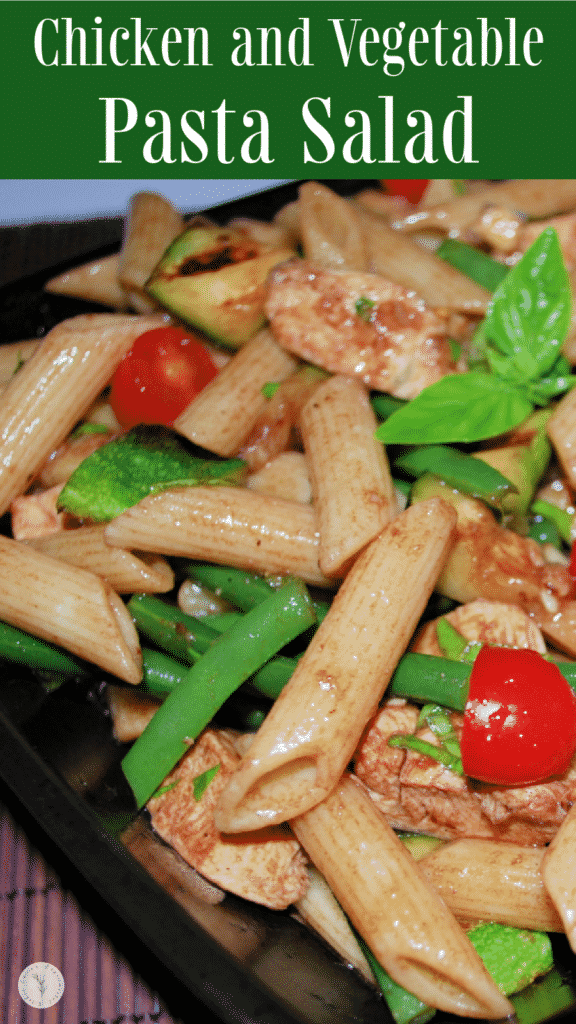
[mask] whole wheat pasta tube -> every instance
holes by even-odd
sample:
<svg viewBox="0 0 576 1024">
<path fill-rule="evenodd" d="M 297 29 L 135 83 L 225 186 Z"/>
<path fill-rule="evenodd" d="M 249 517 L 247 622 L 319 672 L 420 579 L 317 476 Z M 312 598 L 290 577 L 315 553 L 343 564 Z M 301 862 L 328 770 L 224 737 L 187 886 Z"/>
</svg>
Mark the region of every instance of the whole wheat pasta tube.
<svg viewBox="0 0 576 1024">
<path fill-rule="evenodd" d="M 324 801 L 291 821 L 291 827 L 312 861 L 325 877 L 340 904 L 379 962 L 396 982 L 408 989 L 426 1003 L 448 1012 L 480 1018 L 501 1019 L 514 1012 L 511 1004 L 499 991 L 469 940 L 444 902 L 425 879 L 419 867 L 362 788 L 349 776 L 345 776 Z"/>
<path fill-rule="evenodd" d="M 316 182 L 307 182 L 299 188 L 299 205 L 300 227 L 304 252 L 306 258 L 330 267 L 360 271 L 367 270 L 364 239 L 361 222 L 357 209 L 348 201 L 342 198 L 328 188 Z"/>
<path fill-rule="evenodd" d="M 3 395 L 0 417 L 0 514 L 7 510 L 12 499 L 24 491 L 52 451 L 61 443 L 110 379 L 116 367 L 133 342 L 144 331 L 165 323 L 164 316 L 139 317 L 116 314 L 89 314 L 65 321 L 50 331 L 35 353 L 13 378 Z"/>
<path fill-rule="evenodd" d="M 378 219 L 362 211 L 361 215 L 369 268 L 404 287 L 415 290 L 430 306 L 446 308 L 480 316 L 485 314 L 491 294 L 431 252 L 387 225 L 382 219 Z"/>
<path fill-rule="evenodd" d="M 75 267 L 51 279 L 44 285 L 44 289 L 51 293 L 79 298 L 86 301 L 100 303 L 118 310 L 126 310 L 129 304 L 127 295 L 123 290 L 118 280 L 119 255 L 115 253 L 109 256 L 88 262 Z"/>
<path fill-rule="evenodd" d="M 109 523 L 105 530 L 106 541 L 111 544 L 141 551 L 154 551 L 168 555 L 207 560 L 265 574 L 292 574 L 319 586 L 333 586 L 319 569 L 317 516 L 311 506 L 241 488 L 218 486 L 199 486 L 169 490 L 144 499 Z"/>
<path fill-rule="evenodd" d="M 185 223 L 181 215 L 166 198 L 157 193 L 141 192 L 132 197 L 123 246 L 118 261 L 118 277 L 120 284 L 136 309 L 145 311 L 155 306 L 154 301 L 145 294 L 144 287 L 154 268 L 167 248 L 178 235 L 184 231 Z"/>
<path fill-rule="evenodd" d="M 234 455 L 267 405 L 267 400 L 262 393 L 262 386 L 271 381 L 281 381 L 294 371 L 297 365 L 296 360 L 277 344 L 270 332 L 265 329 L 260 331 L 238 351 L 215 379 L 208 384 L 175 421 L 174 428 L 194 443 L 222 456 Z"/>
<path fill-rule="evenodd" d="M 37 338 L 0 345 L 0 387 L 3 389 L 9 384 L 14 374 L 34 353 L 41 343 Z"/>
<path fill-rule="evenodd" d="M 576 804 L 573 804 L 550 845 L 545 851 L 542 866 L 542 874 L 544 885 L 559 914 L 572 949 L 576 953 Z"/>
<path fill-rule="evenodd" d="M 141 678 L 141 654 L 138 639 L 132 619 L 123 602 L 107 583 L 91 572 L 72 566 L 34 550 L 24 543 L 0 537 L 0 576 L 3 582 L 0 591 L 0 619 L 45 640 L 58 644 L 78 656 L 97 665 L 130 683 L 137 684 Z"/>
<path fill-rule="evenodd" d="M 220 798 L 216 813 L 217 826 L 223 831 L 242 831 L 284 821 L 324 800 L 347 766 L 366 723 L 373 715 L 399 659 L 405 649 L 431 593 L 451 543 L 455 522 L 454 510 L 440 500 L 436 499 L 409 507 L 382 532 L 356 560 L 295 671 L 256 734 L 250 748 Z"/>
<path fill-rule="evenodd" d="M 491 205 L 501 205 L 529 217 L 540 218 L 568 211 L 576 205 L 576 179 L 516 179 L 492 186 L 475 193 L 456 197 L 449 202 L 411 213 L 393 225 L 397 230 L 410 231 L 432 228 L 447 232 L 453 237 L 462 232 L 474 222 L 484 207 Z"/>
<path fill-rule="evenodd" d="M 511 843 L 477 839 L 460 839 L 442 845 L 418 862 L 430 882 L 443 898 L 457 918 L 464 920 L 489 920 L 520 928 L 558 932 L 564 931 L 559 915 L 545 889 L 541 872 L 545 848 L 526 847 Z"/>
<path fill-rule="evenodd" d="M 107 544 L 104 537 L 104 524 L 65 530 L 28 541 L 29 546 L 52 557 L 89 570 L 107 580 L 111 587 L 119 594 L 136 593 L 165 593 L 173 589 L 175 581 L 174 573 L 168 562 L 163 557 L 140 554 Z"/>
<path fill-rule="evenodd" d="M 377 422 L 364 386 L 354 379 L 336 374 L 320 385 L 303 408 L 300 419 L 301 434 L 309 462 L 315 506 L 317 511 L 320 535 L 319 562 L 322 571 L 330 578 L 342 575 L 350 560 L 383 530 L 396 514 L 396 498 L 384 446 L 374 438 Z"/>
</svg>

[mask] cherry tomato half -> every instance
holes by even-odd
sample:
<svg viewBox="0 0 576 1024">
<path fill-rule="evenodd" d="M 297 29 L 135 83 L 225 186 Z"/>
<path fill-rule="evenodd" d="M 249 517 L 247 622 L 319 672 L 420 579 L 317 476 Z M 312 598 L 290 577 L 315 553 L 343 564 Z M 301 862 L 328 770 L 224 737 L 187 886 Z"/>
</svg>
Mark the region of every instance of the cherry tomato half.
<svg viewBox="0 0 576 1024">
<path fill-rule="evenodd" d="M 178 327 L 167 326 L 147 331 L 138 338 L 117 368 L 112 379 L 109 401 L 116 417 L 123 427 L 129 428 L 142 423 L 170 425 L 203 388 L 215 377 L 218 371 L 204 345 L 193 334 Z"/>
<path fill-rule="evenodd" d="M 394 195 L 404 197 L 410 202 L 416 204 L 421 198 L 429 182 L 429 179 L 382 179 L 381 183 L 389 195 Z"/>
<path fill-rule="evenodd" d="M 475 660 L 471 675 L 461 740 L 462 763 L 466 774 L 481 781 L 502 785 L 529 785 L 566 772 L 576 749 L 576 696 L 556 666 L 534 651 L 483 646 Z"/>
</svg>

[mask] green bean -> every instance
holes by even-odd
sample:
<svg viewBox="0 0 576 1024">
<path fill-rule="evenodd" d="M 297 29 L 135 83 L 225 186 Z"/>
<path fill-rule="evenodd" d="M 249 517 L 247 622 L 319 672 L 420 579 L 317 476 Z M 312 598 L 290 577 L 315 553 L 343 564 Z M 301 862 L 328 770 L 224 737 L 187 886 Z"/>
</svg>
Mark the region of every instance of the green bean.
<svg viewBox="0 0 576 1024">
<path fill-rule="evenodd" d="M 271 591 L 267 599 L 248 612 L 241 621 L 220 637 L 187 673 L 182 682 L 167 698 L 123 760 L 122 765 L 139 807 L 143 806 L 186 751 L 186 742 L 195 738 L 210 721 L 227 698 L 276 653 L 315 621 L 315 615 L 306 586 L 300 580 L 288 579 L 282 586 Z"/>
<path fill-rule="evenodd" d="M 139 631 L 168 653 L 183 662 L 190 663 L 194 658 L 190 659 L 189 650 L 193 649 L 195 655 L 202 654 L 217 640 L 220 634 L 203 620 L 197 619 L 166 603 L 153 595 L 141 594 L 132 596 L 127 606 Z"/>
<path fill-rule="evenodd" d="M 434 702 L 452 710 L 464 711 L 467 699 L 470 674 L 472 669 L 471 664 L 431 655 L 409 652 L 402 657 L 393 675 L 386 693 L 388 697 L 401 697 L 421 703 Z M 576 662 L 555 662 L 559 670 L 573 690 L 576 692 Z"/>
<path fill-rule="evenodd" d="M 218 613 L 210 613 L 202 618 L 208 626 L 219 634 L 226 632 L 229 628 L 241 619 L 242 613 L 238 611 L 229 611 Z"/>
<path fill-rule="evenodd" d="M 471 666 L 466 663 L 424 654 L 408 653 L 401 658 L 387 690 L 387 696 L 398 696 L 424 703 L 433 702 L 454 710 L 463 711 L 466 703 Z"/>
<path fill-rule="evenodd" d="M 485 462 L 445 445 L 432 445 L 413 450 L 397 459 L 394 464 L 396 468 L 402 469 L 411 476 L 419 477 L 426 473 L 431 473 L 440 478 L 450 485 L 462 492 L 481 499 L 490 505 L 499 508 L 505 495 L 511 492 L 517 492 L 516 486 L 498 471 Z"/>
<path fill-rule="evenodd" d="M 556 527 L 560 536 L 568 545 L 572 545 L 572 531 L 574 523 L 574 518 L 572 514 L 550 502 L 540 499 L 532 503 L 529 510 L 535 515 L 539 515 L 551 521 Z"/>
<path fill-rule="evenodd" d="M 251 573 L 244 570 L 205 563 L 194 562 L 189 564 L 187 571 L 196 581 L 211 590 L 243 611 L 249 611 L 264 599 L 269 596 L 270 590 L 276 588 L 282 584 L 282 577 L 276 576 L 268 577 Z M 329 602 L 312 600 L 318 623 L 324 618 L 329 608 Z"/>
<path fill-rule="evenodd" d="M 189 668 L 188 664 L 183 664 L 158 651 L 143 647 L 142 651 L 143 663 L 143 677 L 141 689 L 148 693 L 158 696 L 164 696 L 181 683 Z"/>
<path fill-rule="evenodd" d="M 87 665 L 80 660 L 51 644 L 6 623 L 0 622 L 0 657 L 29 668 L 47 672 L 54 672 L 69 676 L 87 674 Z"/>
<path fill-rule="evenodd" d="M 556 525 L 552 520 L 545 516 L 536 513 L 531 521 L 529 527 L 528 536 L 540 544 L 550 544 L 559 550 L 562 550 L 562 541 Z"/>
<path fill-rule="evenodd" d="M 261 668 L 254 676 L 251 682 L 255 688 L 270 699 L 275 700 L 294 672 L 298 662 L 298 657 L 291 658 L 283 655 L 278 655 Z"/>
<path fill-rule="evenodd" d="M 436 251 L 436 255 L 466 276 L 491 292 L 495 291 L 508 272 L 508 267 L 494 260 L 482 252 L 464 243 L 451 239 L 445 239 Z"/>
</svg>

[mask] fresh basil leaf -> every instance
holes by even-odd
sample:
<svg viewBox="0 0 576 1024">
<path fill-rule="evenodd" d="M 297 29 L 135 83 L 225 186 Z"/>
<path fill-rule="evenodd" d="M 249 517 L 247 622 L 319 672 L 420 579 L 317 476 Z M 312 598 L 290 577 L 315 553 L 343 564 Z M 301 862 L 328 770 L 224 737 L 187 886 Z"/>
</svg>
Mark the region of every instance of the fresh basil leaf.
<svg viewBox="0 0 576 1024">
<path fill-rule="evenodd" d="M 531 382 L 548 373 L 557 360 L 570 323 L 572 303 L 569 280 L 556 231 L 552 228 L 546 228 L 509 272 L 494 293 L 484 325 L 484 334 L 509 361 L 518 380 Z M 503 373 L 500 367 L 497 371 L 493 364 L 494 372 Z"/>
<path fill-rule="evenodd" d="M 576 385 L 576 375 L 569 375 L 564 376 L 544 377 L 534 383 L 527 386 L 527 391 L 534 404 L 546 406 L 551 398 L 563 393 Z"/>
<path fill-rule="evenodd" d="M 247 466 L 241 459 L 211 460 L 192 456 L 181 442 L 169 430 L 140 426 L 114 439 L 83 460 L 67 481 L 58 498 L 58 507 L 66 510 L 78 517 L 98 522 L 108 521 L 147 496 L 168 488 L 212 484 L 235 484 L 243 480 Z"/>
<path fill-rule="evenodd" d="M 472 371 L 464 374 L 448 375 L 426 388 L 413 400 L 395 412 L 377 428 L 375 436 L 380 442 L 391 444 L 468 443 L 495 436 L 511 429 L 523 421 L 534 409 L 525 391 L 500 378 L 480 371 Z"/>
</svg>

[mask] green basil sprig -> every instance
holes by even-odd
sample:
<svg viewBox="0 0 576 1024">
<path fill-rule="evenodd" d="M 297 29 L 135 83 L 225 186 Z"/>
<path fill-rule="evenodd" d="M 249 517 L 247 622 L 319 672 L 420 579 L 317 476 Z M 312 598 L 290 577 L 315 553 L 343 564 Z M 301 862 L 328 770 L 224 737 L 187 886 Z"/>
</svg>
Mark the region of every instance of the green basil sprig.
<svg viewBox="0 0 576 1024">
<path fill-rule="evenodd" d="M 560 351 L 569 327 L 572 303 L 569 279 L 563 260 L 557 233 L 553 228 L 546 228 L 495 290 L 486 319 L 474 336 L 474 348 L 483 352 L 486 368 L 476 368 L 466 373 L 450 375 L 424 389 L 416 398 L 395 412 L 377 428 L 376 437 L 384 443 L 411 444 L 473 442 L 506 432 L 521 423 L 537 405 L 546 405 L 550 399 L 572 387 L 576 380 Z"/>
</svg>

